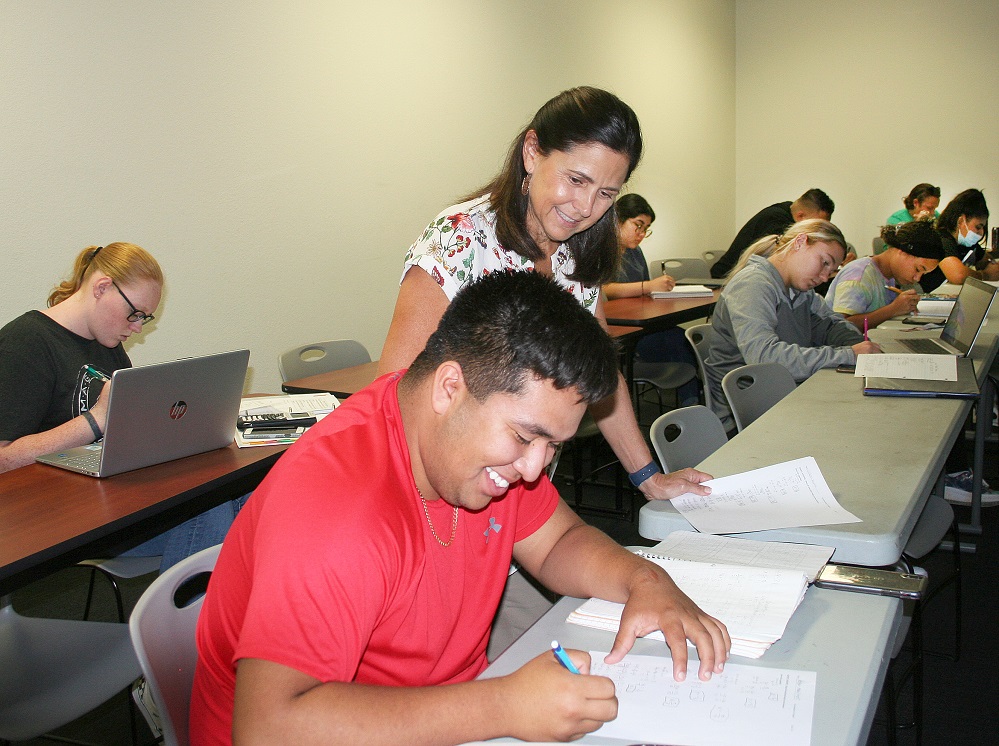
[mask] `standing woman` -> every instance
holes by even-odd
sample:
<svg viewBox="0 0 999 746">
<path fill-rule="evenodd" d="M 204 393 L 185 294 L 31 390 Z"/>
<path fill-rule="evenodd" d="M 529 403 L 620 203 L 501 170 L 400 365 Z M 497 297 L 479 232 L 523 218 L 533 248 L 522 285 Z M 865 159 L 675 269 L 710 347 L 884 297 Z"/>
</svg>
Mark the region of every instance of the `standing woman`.
<svg viewBox="0 0 999 746">
<path fill-rule="evenodd" d="M 132 366 L 122 343 L 153 319 L 161 297 L 164 279 L 159 264 L 148 252 L 135 244 L 118 242 L 103 247 L 91 246 L 77 254 L 71 278 L 53 289 L 45 309 L 26 312 L 0 329 L 0 434 L 0 473 L 33 463 L 38 455 L 86 444 L 102 439 L 107 415 L 107 398 L 103 394 L 105 381 L 115 370 Z M 215 507 L 126 553 L 133 556 L 163 556 L 161 570 L 196 551 L 221 542 L 244 498 Z"/>
<path fill-rule="evenodd" d="M 648 202 L 638 194 L 630 193 L 618 199 L 615 206 L 620 263 L 615 281 L 602 286 L 608 300 L 649 295 L 655 291 L 670 291 L 675 285 L 675 279 L 665 274 L 651 280 L 648 264 L 640 245 L 641 241 L 651 233 L 651 225 L 655 219 L 655 214 Z M 635 349 L 635 363 L 683 362 L 697 368 L 697 361 L 682 331 L 674 327 L 663 331 L 645 335 L 638 342 Z M 698 403 L 699 385 L 696 378 L 679 387 L 677 395 L 681 407 Z"/>
<path fill-rule="evenodd" d="M 901 288 L 918 283 L 924 274 L 936 268 L 943 256 L 941 238 L 930 219 L 884 226 L 880 235 L 887 248 L 883 253 L 852 262 L 840 270 L 826 295 L 828 305 L 860 329 L 873 328 L 890 318 L 911 313 L 916 310 L 921 295 L 914 290 Z"/>
<path fill-rule="evenodd" d="M 976 189 L 969 189 L 960 193 L 951 200 L 937 219 L 936 226 L 941 238 L 944 257 L 935 270 L 924 275 L 920 282 L 923 292 L 931 292 L 944 282 L 961 285 L 968 276 L 987 281 L 999 280 L 999 265 L 986 260 L 985 247 L 980 244 L 987 233 L 989 211 L 983 193 Z"/>
<path fill-rule="evenodd" d="M 842 262 L 846 251 L 846 242 L 839 228 L 825 220 L 813 219 L 795 223 L 781 235 L 764 237 L 750 246 L 734 269 L 719 299 L 712 317 L 712 339 L 705 362 L 705 370 L 712 396 L 712 406 L 728 431 L 735 425 L 720 383 L 726 373 L 745 364 L 777 363 L 786 367 L 797 381 L 803 381 L 820 369 L 845 364 L 854 365 L 858 354 L 880 352 L 878 345 L 865 340 L 857 328 L 833 312 L 813 289 L 825 282 Z"/>
<path fill-rule="evenodd" d="M 915 186 L 906 197 L 902 198 L 904 208 L 892 214 L 886 221 L 887 225 L 893 225 L 910 222 L 928 217 L 935 218 L 939 217 L 938 207 L 940 200 L 940 188 L 927 183 L 922 183 Z"/>
<path fill-rule="evenodd" d="M 565 91 L 546 103 L 514 141 L 503 168 L 494 180 L 462 203 L 445 209 L 427 228 L 406 255 L 399 295 L 378 368 L 383 373 L 408 366 L 425 344 L 458 289 L 476 277 L 496 271 L 536 271 L 553 278 L 598 318 L 604 322 L 600 285 L 614 279 L 618 252 L 613 203 L 641 157 L 642 139 L 636 114 L 616 96 L 600 89 L 582 87 Z M 603 434 L 631 476 L 631 481 L 650 499 L 669 499 L 684 493 L 706 494 L 710 491 L 699 484 L 710 477 L 689 468 L 666 476 L 660 472 L 638 427 L 624 378 L 620 376 L 617 392 L 591 409 Z"/>
</svg>

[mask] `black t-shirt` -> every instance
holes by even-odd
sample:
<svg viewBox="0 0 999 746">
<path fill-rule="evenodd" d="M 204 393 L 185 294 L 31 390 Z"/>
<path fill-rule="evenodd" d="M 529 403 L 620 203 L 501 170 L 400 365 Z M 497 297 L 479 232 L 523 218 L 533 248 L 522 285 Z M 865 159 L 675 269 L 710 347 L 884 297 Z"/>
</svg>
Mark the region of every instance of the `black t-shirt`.
<svg viewBox="0 0 999 746">
<path fill-rule="evenodd" d="M 943 249 L 944 257 L 955 257 L 963 261 L 965 256 L 974 248 L 974 262 L 980 261 L 985 255 L 985 250 L 980 244 L 970 248 L 960 245 L 950 232 L 946 230 L 938 229 Z M 938 266 L 932 271 L 925 274 L 921 277 L 919 284 L 924 293 L 932 292 L 947 280 L 945 275 Z M 973 262 L 969 259 L 968 265 Z"/>
<path fill-rule="evenodd" d="M 711 277 L 716 278 L 721 278 L 727 275 L 738 261 L 745 249 L 757 240 L 766 236 L 782 234 L 794 221 L 791 209 L 792 202 L 788 201 L 772 205 L 760 211 L 747 222 L 739 232 L 726 252 L 711 268 Z"/>
<path fill-rule="evenodd" d="M 95 340 L 88 340 L 70 331 L 39 311 L 29 311 L 0 328 L 0 441 L 12 441 L 24 436 L 46 431 L 64 423 L 88 410 L 102 390 L 103 382 L 86 370 L 87 365 L 108 376 L 115 370 L 132 366 L 121 344 L 109 349 Z"/>
</svg>

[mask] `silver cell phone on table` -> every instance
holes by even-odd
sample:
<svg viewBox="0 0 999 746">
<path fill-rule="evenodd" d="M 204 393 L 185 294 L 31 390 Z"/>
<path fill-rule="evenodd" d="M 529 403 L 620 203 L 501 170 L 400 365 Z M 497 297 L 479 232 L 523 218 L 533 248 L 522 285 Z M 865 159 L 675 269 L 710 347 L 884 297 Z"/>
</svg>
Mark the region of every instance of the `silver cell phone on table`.
<svg viewBox="0 0 999 746">
<path fill-rule="evenodd" d="M 819 573 L 814 583 L 815 587 L 843 590 L 915 600 L 921 599 L 928 581 L 925 576 L 888 570 L 844 565 L 826 564 Z"/>
</svg>

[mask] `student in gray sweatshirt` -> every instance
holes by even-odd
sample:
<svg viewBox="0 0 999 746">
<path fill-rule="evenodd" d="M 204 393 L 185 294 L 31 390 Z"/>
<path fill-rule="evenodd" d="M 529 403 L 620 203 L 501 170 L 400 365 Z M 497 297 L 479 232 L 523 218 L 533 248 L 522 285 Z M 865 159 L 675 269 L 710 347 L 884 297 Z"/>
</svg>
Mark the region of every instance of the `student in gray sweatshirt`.
<svg viewBox="0 0 999 746">
<path fill-rule="evenodd" d="M 824 219 L 809 219 L 793 224 L 781 235 L 772 235 L 759 240 L 746 250 L 719 299 L 712 318 L 713 335 L 705 366 L 714 408 L 728 431 L 734 429 L 734 422 L 721 388 L 721 380 L 727 372 L 746 364 L 775 362 L 785 366 L 799 383 L 822 368 L 855 363 L 857 354 L 881 352 L 877 345 L 866 340 L 857 328 L 832 311 L 814 291 L 815 287 L 826 282 L 843 261 L 847 243 L 838 228 Z"/>
</svg>

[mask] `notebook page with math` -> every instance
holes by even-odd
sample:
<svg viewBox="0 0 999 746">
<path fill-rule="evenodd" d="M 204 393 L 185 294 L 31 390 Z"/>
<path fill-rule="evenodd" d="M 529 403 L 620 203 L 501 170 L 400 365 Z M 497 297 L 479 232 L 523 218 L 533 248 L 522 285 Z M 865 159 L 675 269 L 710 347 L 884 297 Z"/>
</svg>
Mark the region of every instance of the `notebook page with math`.
<svg viewBox="0 0 999 746">
<path fill-rule="evenodd" d="M 859 518 L 842 507 L 831 492 L 814 458 L 804 457 L 790 461 L 704 482 L 712 491 L 711 495 L 701 496 L 688 493 L 673 499 L 671 503 L 698 531 L 715 534 L 726 534 L 801 527 L 862 522 Z"/>
</svg>

